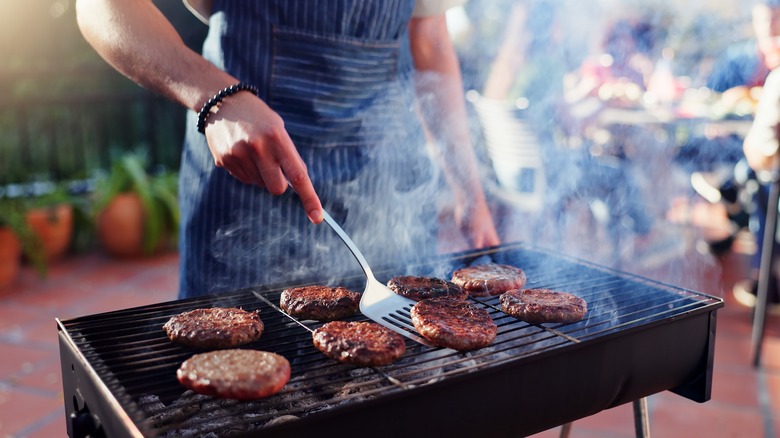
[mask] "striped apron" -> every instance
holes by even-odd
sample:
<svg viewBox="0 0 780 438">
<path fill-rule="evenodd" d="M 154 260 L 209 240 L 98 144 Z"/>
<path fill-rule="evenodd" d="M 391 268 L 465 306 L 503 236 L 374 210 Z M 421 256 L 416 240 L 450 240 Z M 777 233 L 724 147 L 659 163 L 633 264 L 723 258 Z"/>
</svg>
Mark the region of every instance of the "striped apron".
<svg viewBox="0 0 780 438">
<path fill-rule="evenodd" d="M 441 178 L 429 158 L 421 125 L 415 113 L 412 80 L 413 70 L 407 28 L 414 4 L 413 0 L 214 0 L 203 56 L 242 81 L 259 86 L 261 98 L 280 114 L 293 141 L 306 164 L 315 187 L 325 207 L 343 227 L 373 266 L 398 266 L 430 257 L 435 251 L 435 197 Z M 358 264 L 327 224 L 311 225 L 297 197 L 291 192 L 276 197 L 257 187 L 244 185 L 214 164 L 204 136 L 196 131 L 196 115 L 189 111 L 180 178 L 181 231 L 180 238 L 180 298 L 264 285 L 270 286 L 315 280 L 324 284 L 334 284 L 346 276 L 362 274 Z"/>
</svg>

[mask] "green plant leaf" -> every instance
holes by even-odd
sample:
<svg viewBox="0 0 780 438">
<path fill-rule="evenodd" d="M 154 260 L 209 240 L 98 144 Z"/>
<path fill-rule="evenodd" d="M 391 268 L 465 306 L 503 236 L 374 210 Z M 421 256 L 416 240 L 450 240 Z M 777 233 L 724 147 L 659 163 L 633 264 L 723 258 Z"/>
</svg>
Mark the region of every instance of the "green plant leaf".
<svg viewBox="0 0 780 438">
<path fill-rule="evenodd" d="M 47 264 L 43 244 L 37 234 L 28 225 L 26 219 L 26 209 L 22 201 L 18 199 L 0 198 L 0 226 L 8 226 L 12 230 L 19 240 L 24 254 L 33 265 L 38 273 L 44 278 L 47 274 Z"/>
<path fill-rule="evenodd" d="M 95 216 L 99 215 L 113 198 L 122 193 L 132 192 L 138 195 L 143 206 L 145 219 L 144 225 L 143 248 L 144 253 L 151 254 L 158 248 L 162 239 L 169 236 L 174 240 L 178 238 L 179 211 L 177 197 L 178 175 L 174 173 L 166 173 L 154 176 L 147 173 L 145 156 L 137 153 L 129 153 L 116 160 L 106 181 L 98 185 L 95 207 Z"/>
<path fill-rule="evenodd" d="M 120 160 L 113 163 L 111 167 L 111 171 L 107 179 L 98 184 L 95 195 L 95 201 L 92 213 L 96 216 L 105 209 L 109 202 L 119 194 L 128 191 L 131 186 L 131 179 L 122 161 Z"/>
<path fill-rule="evenodd" d="M 171 235 L 174 242 L 178 240 L 178 230 L 180 219 L 180 214 L 177 196 L 176 185 L 172 185 L 172 175 L 163 175 L 153 180 L 153 190 L 155 199 L 159 201 L 161 214 L 165 220 L 165 228 Z M 176 184 L 176 180 L 173 178 L 173 184 Z"/>
<path fill-rule="evenodd" d="M 164 226 L 164 220 L 161 216 L 158 206 L 154 199 L 154 195 L 151 182 L 141 159 L 135 155 L 127 155 L 122 158 L 123 165 L 132 183 L 132 187 L 141 199 L 145 210 L 144 239 L 144 249 L 145 253 L 150 254 L 156 249 L 161 239 Z"/>
</svg>

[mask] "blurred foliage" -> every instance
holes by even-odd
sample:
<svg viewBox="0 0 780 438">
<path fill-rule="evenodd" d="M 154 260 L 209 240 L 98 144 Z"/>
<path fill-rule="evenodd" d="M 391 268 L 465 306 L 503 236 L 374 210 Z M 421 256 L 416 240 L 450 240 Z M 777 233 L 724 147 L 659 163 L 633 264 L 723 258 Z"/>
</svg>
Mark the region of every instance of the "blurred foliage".
<svg viewBox="0 0 780 438">
<path fill-rule="evenodd" d="M 0 196 L 5 185 L 47 181 L 80 180 L 92 178 L 96 172 L 107 169 L 118 156 L 141 145 L 147 149 L 153 165 L 176 169 L 178 165 L 184 126 L 184 108 L 143 89 L 111 68 L 82 37 L 75 18 L 75 0 L 0 1 L 0 80 L 0 157 Z M 159 0 L 154 2 L 171 21 L 191 48 L 198 51 L 208 28 L 190 14 L 180 1 Z"/>
<path fill-rule="evenodd" d="M 26 216 L 28 209 L 26 202 L 22 199 L 0 197 L 0 227 L 7 227 L 11 229 L 18 239 L 21 245 L 24 256 L 32 263 L 39 275 L 46 276 L 47 272 L 47 267 L 43 244 L 38 236 L 27 223 Z"/>
<path fill-rule="evenodd" d="M 162 172 L 155 174 L 148 171 L 148 159 L 142 151 L 128 153 L 115 160 L 108 175 L 98 181 L 93 208 L 93 213 L 98 216 L 117 195 L 124 193 L 134 193 L 138 195 L 143 205 L 145 214 L 144 235 L 144 251 L 150 255 L 159 245 L 162 239 L 170 237 L 172 242 L 177 242 L 179 219 L 179 213 L 177 196 L 178 186 L 178 178 L 176 172 Z"/>
<path fill-rule="evenodd" d="M 0 59 L 0 89 L 4 95 L 13 97 L 46 96 L 66 94 L 90 93 L 103 90 L 120 93 L 129 91 L 140 92 L 139 87 L 116 72 L 103 61 L 83 38 L 77 26 L 75 12 L 75 0 L 25 0 L 0 2 Z M 198 51 L 207 28 L 190 14 L 180 2 L 157 0 L 157 5 L 169 18 L 190 47 Z"/>
<path fill-rule="evenodd" d="M 75 252 L 80 252 L 90 249 L 95 244 L 95 226 L 92 213 L 93 205 L 92 195 L 85 193 L 84 183 L 53 182 L 48 181 L 36 184 L 32 194 L 17 199 L 24 204 L 26 210 L 43 208 L 44 209 L 52 209 L 64 204 L 72 206 L 73 216 L 73 234 L 70 248 Z"/>
<path fill-rule="evenodd" d="M 0 85 L 4 95 L 13 98 L 36 96 L 54 96 L 101 89 L 131 89 L 133 85 L 108 68 L 103 68 L 104 64 L 82 37 L 76 23 L 73 0 L 26 0 L 0 2 L 0 53 L 5 54 L 0 60 Z M 85 75 L 85 70 L 90 67 L 90 73 Z"/>
</svg>

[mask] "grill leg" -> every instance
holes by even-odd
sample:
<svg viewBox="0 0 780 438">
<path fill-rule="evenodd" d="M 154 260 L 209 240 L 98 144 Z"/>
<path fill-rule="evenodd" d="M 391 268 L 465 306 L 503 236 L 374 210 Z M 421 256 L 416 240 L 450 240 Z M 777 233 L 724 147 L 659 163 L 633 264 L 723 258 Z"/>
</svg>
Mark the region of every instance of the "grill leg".
<svg viewBox="0 0 780 438">
<path fill-rule="evenodd" d="M 570 422 L 562 425 L 561 428 L 560 434 L 560 438 L 568 438 L 570 434 L 572 423 Z"/>
<path fill-rule="evenodd" d="M 647 397 L 642 398 L 634 401 L 633 404 L 635 428 L 636 438 L 650 438 L 649 421 L 647 406 Z"/>
<path fill-rule="evenodd" d="M 647 406 L 647 398 L 644 397 L 633 402 L 633 407 L 636 438 L 650 438 L 649 421 Z M 571 430 L 572 424 L 571 422 L 561 425 L 560 438 L 568 438 Z"/>
<path fill-rule="evenodd" d="M 773 269 L 775 237 L 778 224 L 778 199 L 780 195 L 780 180 L 777 173 L 773 173 L 769 193 L 765 225 L 762 238 L 763 243 L 759 269 L 759 278 L 752 332 L 753 354 L 753 367 L 759 367 L 761 363 L 762 344 L 764 339 L 769 283 L 774 280 L 771 274 Z"/>
</svg>

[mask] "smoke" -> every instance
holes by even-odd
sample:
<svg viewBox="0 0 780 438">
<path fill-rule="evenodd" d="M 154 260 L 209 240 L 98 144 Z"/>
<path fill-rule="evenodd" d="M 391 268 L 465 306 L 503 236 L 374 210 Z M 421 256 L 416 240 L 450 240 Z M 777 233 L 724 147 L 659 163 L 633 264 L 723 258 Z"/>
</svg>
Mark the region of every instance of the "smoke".
<svg viewBox="0 0 780 438">
<path fill-rule="evenodd" d="M 691 196 L 690 181 L 691 163 L 681 163 L 677 149 L 682 125 L 617 120 L 608 130 L 594 122 L 606 107 L 598 96 L 567 106 L 564 86 L 585 62 L 603 49 L 609 28 L 621 20 L 641 22 L 638 47 L 654 67 L 664 59 L 674 76 L 691 89 L 703 87 L 714 58 L 731 42 L 750 38 L 750 10 L 735 0 L 719 2 L 696 0 L 689 2 L 653 0 L 580 2 L 571 0 L 500 1 L 470 0 L 458 14 L 453 36 L 460 57 L 465 89 L 483 93 L 503 52 L 512 71 L 500 97 L 516 105 L 514 112 L 540 149 L 542 165 L 536 170 L 515 169 L 520 178 L 514 190 L 535 187 L 537 172 L 544 173 L 543 204 L 534 210 L 510 197 L 495 162 L 511 168 L 515 157 L 497 155 L 485 145 L 483 128 L 471 104 L 469 126 L 476 141 L 481 175 L 491 201 L 513 208 L 496 210 L 496 220 L 504 241 L 524 240 L 603 264 L 646 273 L 664 266 L 663 280 L 704 290 L 712 286 L 686 283 L 695 271 L 710 272 L 718 263 L 707 254 L 698 254 L 695 263 L 685 258 L 690 250 L 688 230 L 666 221 L 666 214 L 674 199 Z M 406 101 L 408 124 L 385 126 L 375 148 L 301 148 L 306 162 L 322 164 L 331 173 L 317 174 L 316 166 L 309 166 L 325 207 L 351 237 L 373 268 L 393 266 L 402 274 L 418 261 L 435 256 L 440 223 L 436 213 L 452 201 L 440 167 L 408 127 L 416 123 L 416 108 L 407 90 L 389 87 L 386 98 Z M 213 251 L 218 259 L 238 272 L 265 272 L 260 283 L 271 284 L 314 278 L 333 286 L 347 276 L 361 276 L 362 270 L 344 245 L 325 224 L 315 226 L 278 212 L 241 211 L 214 236 Z M 298 263 L 284 263 L 265 254 L 273 246 L 293 247 Z M 376 132 L 370 120 L 382 120 L 383 106 L 362 115 L 361 130 Z M 271 240 L 258 240 L 256 229 L 273 229 Z M 513 51 L 501 52 L 508 38 L 517 44 Z M 629 62 L 618 53 L 611 58 L 613 63 Z M 446 278 L 449 266 L 436 271 Z M 436 120 L 440 115 L 427 113 L 427 118 Z"/>
<path fill-rule="evenodd" d="M 402 90 L 398 87 L 389 87 L 375 106 L 356 115 L 361 118 L 360 129 L 371 144 L 365 147 L 345 146 L 299 147 L 299 151 L 308 165 L 310 175 L 325 209 L 350 237 L 375 272 L 382 268 L 399 270 L 392 275 L 407 275 L 403 267 L 435 256 L 438 230 L 437 209 L 444 195 L 440 168 L 430 156 L 419 122 L 412 89 Z M 250 278 L 251 284 L 272 285 L 298 284 L 302 282 L 341 286 L 347 278 L 362 277 L 362 269 L 347 247 L 326 223 L 314 225 L 307 220 L 296 195 L 289 193 L 280 198 L 280 208 L 237 211 L 232 212 L 232 218 L 214 235 L 211 249 L 216 259 L 230 271 L 223 285 L 214 286 L 224 290 L 234 277 Z M 387 117 L 387 108 L 405 108 L 408 113 Z"/>
<path fill-rule="evenodd" d="M 497 148 L 473 104 L 470 108 L 473 134 L 478 138 L 486 184 L 495 200 L 510 205 L 509 213 L 499 218 L 505 240 L 524 240 L 590 260 L 685 286 L 717 293 L 717 283 L 706 279 L 692 285 L 693 278 L 720 278 L 717 259 L 705 250 L 687 224 L 669 222 L 669 211 L 680 198 L 692 203 L 703 201 L 691 189 L 691 172 L 714 172 L 725 176 L 741 156 L 741 140 L 736 132 L 713 139 L 704 118 L 730 117 L 731 108 L 716 114 L 720 92 L 704 91 L 720 57 L 740 44 L 749 44 L 752 38 L 751 5 L 740 1 L 602 0 L 589 2 L 538 0 L 470 0 L 459 15 L 453 38 L 460 56 L 466 89 L 471 91 L 471 103 L 490 98 L 514 104 L 515 126 L 503 130 L 504 137 L 520 131 L 533 133 L 517 140 L 515 150 Z M 581 82 L 585 66 L 598 73 L 609 68 L 627 77 L 633 76 L 643 81 L 636 88 L 622 83 L 604 88 Z M 520 149 L 530 150 L 529 142 L 537 144 L 543 165 L 534 166 L 527 155 L 520 157 Z M 543 193 L 544 205 L 536 209 L 524 196 L 536 190 Z M 534 182 L 534 175 L 540 172 L 546 176 L 541 186 Z"/>
</svg>

